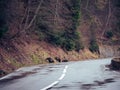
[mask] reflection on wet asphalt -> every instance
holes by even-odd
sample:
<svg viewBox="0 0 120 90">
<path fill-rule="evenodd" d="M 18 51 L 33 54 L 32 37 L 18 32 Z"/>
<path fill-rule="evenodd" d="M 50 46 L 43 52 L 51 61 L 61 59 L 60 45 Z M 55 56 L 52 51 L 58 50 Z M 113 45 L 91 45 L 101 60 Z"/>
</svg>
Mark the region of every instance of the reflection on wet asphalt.
<svg viewBox="0 0 120 90">
<path fill-rule="evenodd" d="M 59 79 L 66 65 L 68 65 L 68 68 L 65 77 L 60 81 L 56 84 L 48 89 L 46 90 L 119 90 L 120 86 L 120 72 L 116 71 L 109 70 L 109 68 L 105 66 L 109 64 L 110 64 L 110 59 L 105 59 L 101 60 L 95 60 L 85 61 L 73 62 L 57 64 L 41 65 L 34 66 L 21 68 L 10 74 L 2 78 L 0 78 L 0 90 L 40 90 L 44 88 Z"/>
</svg>

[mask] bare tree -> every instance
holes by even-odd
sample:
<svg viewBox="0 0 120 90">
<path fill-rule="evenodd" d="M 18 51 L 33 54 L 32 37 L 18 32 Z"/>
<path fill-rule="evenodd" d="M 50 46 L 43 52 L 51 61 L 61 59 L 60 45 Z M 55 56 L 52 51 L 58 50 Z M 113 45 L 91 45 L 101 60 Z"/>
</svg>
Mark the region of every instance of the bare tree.
<svg viewBox="0 0 120 90">
<path fill-rule="evenodd" d="M 41 6 L 44 0 L 42 0 L 40 1 L 38 6 L 32 19 L 29 24 L 25 27 L 25 30 L 29 29 L 32 25 L 37 16 Z"/>
<path fill-rule="evenodd" d="M 57 29 L 59 20 L 59 15 L 58 11 L 59 5 L 59 0 L 56 0 L 55 9 L 55 10 L 54 23 L 55 29 Z"/>
<path fill-rule="evenodd" d="M 110 0 L 109 0 L 108 5 L 109 3 L 109 9 L 107 19 L 105 26 L 102 33 L 101 38 L 101 40 L 103 36 L 109 23 L 111 15 L 111 4 Z"/>
<path fill-rule="evenodd" d="M 89 4 L 89 0 L 87 0 L 86 7 L 85 8 L 87 9 Z"/>
<path fill-rule="evenodd" d="M 29 13 L 31 9 L 30 6 L 31 8 L 30 4 L 32 3 L 31 0 L 28 0 L 27 4 L 28 4 L 26 7 L 23 17 L 21 20 L 20 24 L 19 25 L 19 30 L 15 35 L 11 37 L 11 39 L 17 36 L 21 33 L 25 33 L 26 31 L 27 30 L 32 26 L 39 12 L 41 6 L 44 0 L 40 0 L 38 5 L 34 13 L 34 15 L 32 19 L 30 20 L 32 21 L 29 21 L 30 15 L 30 13 Z"/>
</svg>

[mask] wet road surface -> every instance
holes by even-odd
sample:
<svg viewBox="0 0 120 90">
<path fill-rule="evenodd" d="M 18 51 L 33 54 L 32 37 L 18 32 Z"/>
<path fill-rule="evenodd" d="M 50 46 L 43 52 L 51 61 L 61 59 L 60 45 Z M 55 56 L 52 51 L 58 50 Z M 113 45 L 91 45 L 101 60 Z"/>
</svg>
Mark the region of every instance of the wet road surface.
<svg viewBox="0 0 120 90">
<path fill-rule="evenodd" d="M 74 62 L 62 63 L 58 64 L 42 65 L 27 67 L 21 68 L 10 74 L 2 78 L 0 78 L 0 90 L 120 90 L 120 72 L 116 71 L 109 70 L 109 68 L 105 66 L 111 63 L 111 59 L 100 59 L 98 60 L 94 60 L 84 61 Z"/>
</svg>

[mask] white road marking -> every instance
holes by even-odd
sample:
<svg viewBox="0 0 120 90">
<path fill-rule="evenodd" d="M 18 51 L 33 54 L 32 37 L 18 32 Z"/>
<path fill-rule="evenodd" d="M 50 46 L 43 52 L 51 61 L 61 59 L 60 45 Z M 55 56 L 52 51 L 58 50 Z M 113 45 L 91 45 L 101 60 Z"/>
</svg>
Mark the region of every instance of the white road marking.
<svg viewBox="0 0 120 90">
<path fill-rule="evenodd" d="M 46 90 L 52 87 L 58 83 L 60 81 L 56 81 L 54 82 L 48 86 L 40 90 Z"/>
<path fill-rule="evenodd" d="M 65 68 L 66 70 L 68 67 L 68 65 L 66 65 Z"/>
<path fill-rule="evenodd" d="M 67 69 L 65 69 L 64 68 L 63 73 L 66 73 L 67 71 Z"/>
<path fill-rule="evenodd" d="M 67 71 L 68 65 L 66 65 L 64 69 L 62 74 L 59 79 L 46 87 L 42 89 L 39 90 L 46 90 L 53 87 L 55 85 L 59 83 L 65 76 Z"/>
<path fill-rule="evenodd" d="M 63 79 L 65 76 L 64 72 L 58 80 L 59 80 L 59 81 Z"/>
</svg>

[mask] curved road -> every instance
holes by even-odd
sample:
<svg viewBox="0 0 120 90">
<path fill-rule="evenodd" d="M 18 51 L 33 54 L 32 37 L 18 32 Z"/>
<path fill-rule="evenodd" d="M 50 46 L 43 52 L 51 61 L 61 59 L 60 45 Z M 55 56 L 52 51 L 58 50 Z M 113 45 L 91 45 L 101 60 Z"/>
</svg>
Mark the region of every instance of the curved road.
<svg viewBox="0 0 120 90">
<path fill-rule="evenodd" d="M 62 63 L 54 65 L 55 64 L 44 65 L 40 65 L 36 66 L 28 67 L 21 68 L 10 74 L 2 78 L 0 78 L 0 90 L 120 90 L 120 72 L 108 70 L 110 69 L 105 66 L 109 64 L 110 64 L 111 60 L 109 59 L 98 59 L 100 60 L 96 60 L 82 61 L 76 62 Z"/>
</svg>

